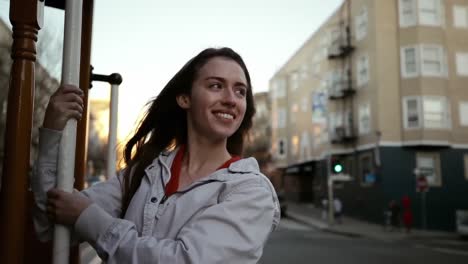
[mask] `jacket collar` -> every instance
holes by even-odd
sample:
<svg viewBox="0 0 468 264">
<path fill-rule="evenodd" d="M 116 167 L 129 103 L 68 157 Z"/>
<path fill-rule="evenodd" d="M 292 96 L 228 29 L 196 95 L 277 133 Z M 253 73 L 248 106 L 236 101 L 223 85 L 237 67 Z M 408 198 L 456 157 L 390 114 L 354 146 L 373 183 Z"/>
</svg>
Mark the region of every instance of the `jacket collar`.
<svg viewBox="0 0 468 264">
<path fill-rule="evenodd" d="M 229 177 L 233 177 L 228 173 L 251 173 L 258 174 L 260 173 L 259 166 L 255 158 L 249 157 L 251 158 L 244 158 L 235 162 L 231 163 L 227 170 L 227 174 L 225 169 L 219 170 L 204 178 L 201 180 L 218 180 L 222 181 L 229 180 Z M 146 173 L 151 184 L 153 183 L 154 179 L 158 174 L 158 169 L 163 173 L 162 178 L 165 184 L 167 183 L 170 177 L 170 170 L 172 163 L 179 148 L 169 151 L 163 151 L 145 170 Z"/>
</svg>

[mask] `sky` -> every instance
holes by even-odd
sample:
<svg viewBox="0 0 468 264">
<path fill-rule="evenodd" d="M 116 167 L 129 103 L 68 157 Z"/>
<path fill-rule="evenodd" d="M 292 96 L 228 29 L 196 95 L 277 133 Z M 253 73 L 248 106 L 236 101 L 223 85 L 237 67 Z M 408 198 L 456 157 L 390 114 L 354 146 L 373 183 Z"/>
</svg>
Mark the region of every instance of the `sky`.
<svg viewBox="0 0 468 264">
<path fill-rule="evenodd" d="M 243 58 L 250 72 L 254 92 L 267 91 L 269 80 L 305 42 L 342 2 L 342 0 L 239 0 L 232 1 L 220 0 L 173 0 L 169 1 L 143 0 L 126 1 L 122 0 L 95 0 L 91 63 L 94 67 L 94 73 L 107 74 L 118 72 L 123 76 L 123 82 L 119 90 L 119 138 L 123 139 L 131 133 L 146 103 L 156 96 L 173 75 L 191 58 L 207 47 L 218 47 L 227 46 L 238 52 Z M 109 85 L 102 83 L 94 83 L 90 94 L 90 98 L 109 98 L 110 93 Z"/>
</svg>

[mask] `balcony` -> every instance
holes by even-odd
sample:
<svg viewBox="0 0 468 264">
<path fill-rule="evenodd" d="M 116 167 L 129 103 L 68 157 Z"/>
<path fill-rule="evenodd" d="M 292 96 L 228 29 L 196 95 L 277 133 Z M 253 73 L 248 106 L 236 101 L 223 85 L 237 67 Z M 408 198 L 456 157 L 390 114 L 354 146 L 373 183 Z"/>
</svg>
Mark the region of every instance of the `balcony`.
<svg viewBox="0 0 468 264">
<path fill-rule="evenodd" d="M 351 45 L 350 40 L 351 39 L 349 31 L 349 27 L 344 28 L 346 29 L 339 29 L 332 32 L 331 41 L 330 45 L 328 49 L 328 58 L 331 59 L 339 59 L 344 58 L 351 54 L 354 50 L 354 47 Z"/>
<path fill-rule="evenodd" d="M 344 125 L 338 125 L 340 126 L 335 126 L 330 133 L 330 140 L 332 144 L 336 144 L 347 143 L 354 141 L 356 138 L 356 136 L 352 128 L 352 126 L 348 125 L 342 126 Z"/>
<path fill-rule="evenodd" d="M 333 73 L 327 85 L 328 98 L 331 100 L 335 100 L 347 97 L 354 94 L 356 92 L 352 87 L 352 85 L 349 79 L 347 74 L 335 73 L 337 72 Z"/>
</svg>

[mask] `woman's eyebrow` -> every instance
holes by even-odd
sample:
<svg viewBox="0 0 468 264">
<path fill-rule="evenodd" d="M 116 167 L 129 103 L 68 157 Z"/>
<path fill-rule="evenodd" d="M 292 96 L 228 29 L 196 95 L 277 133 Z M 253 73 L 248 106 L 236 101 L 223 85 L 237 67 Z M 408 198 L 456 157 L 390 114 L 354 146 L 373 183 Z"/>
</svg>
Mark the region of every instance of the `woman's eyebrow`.
<svg viewBox="0 0 468 264">
<path fill-rule="evenodd" d="M 208 80 L 213 79 L 217 80 L 221 82 L 226 82 L 226 79 L 221 77 L 213 76 L 208 76 L 210 77 L 206 77 L 205 80 Z"/>
<path fill-rule="evenodd" d="M 217 76 L 210 76 L 206 78 L 205 79 L 205 80 L 209 80 L 212 79 L 225 83 L 227 82 L 225 78 Z M 247 86 L 244 82 L 240 81 L 236 81 L 238 82 L 235 82 L 235 86 L 242 86 L 247 87 Z"/>
</svg>

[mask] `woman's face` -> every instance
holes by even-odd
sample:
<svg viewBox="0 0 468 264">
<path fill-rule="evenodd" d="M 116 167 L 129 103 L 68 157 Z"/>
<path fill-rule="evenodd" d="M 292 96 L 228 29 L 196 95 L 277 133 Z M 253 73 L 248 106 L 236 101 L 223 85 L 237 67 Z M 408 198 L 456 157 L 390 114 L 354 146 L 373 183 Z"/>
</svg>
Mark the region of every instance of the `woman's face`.
<svg viewBox="0 0 468 264">
<path fill-rule="evenodd" d="M 192 85 L 191 94 L 185 98 L 186 103 L 184 108 L 187 110 L 187 115 L 189 124 L 188 128 L 194 130 L 198 135 L 217 140 L 220 139 L 226 139 L 236 132 L 241 124 L 245 114 L 246 108 L 246 99 L 248 86 L 245 74 L 242 68 L 233 60 L 223 57 L 214 57 L 207 62 L 199 71 Z"/>
</svg>

